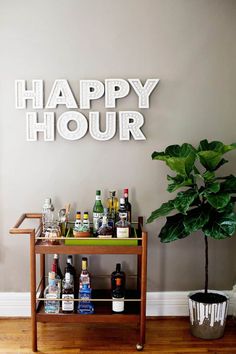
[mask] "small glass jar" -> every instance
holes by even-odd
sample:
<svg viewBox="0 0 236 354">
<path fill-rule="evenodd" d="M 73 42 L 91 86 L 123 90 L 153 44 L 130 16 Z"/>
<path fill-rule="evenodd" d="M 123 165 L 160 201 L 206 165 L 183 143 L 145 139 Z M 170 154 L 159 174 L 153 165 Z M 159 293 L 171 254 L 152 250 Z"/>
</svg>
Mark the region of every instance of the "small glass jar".
<svg viewBox="0 0 236 354">
<path fill-rule="evenodd" d="M 58 222 L 57 221 L 53 221 L 53 222 L 47 224 L 47 225 L 44 236 L 45 238 L 45 243 L 48 244 L 52 245 L 56 245 L 60 244 L 60 240 L 57 239 L 61 237 L 61 230 Z"/>
</svg>

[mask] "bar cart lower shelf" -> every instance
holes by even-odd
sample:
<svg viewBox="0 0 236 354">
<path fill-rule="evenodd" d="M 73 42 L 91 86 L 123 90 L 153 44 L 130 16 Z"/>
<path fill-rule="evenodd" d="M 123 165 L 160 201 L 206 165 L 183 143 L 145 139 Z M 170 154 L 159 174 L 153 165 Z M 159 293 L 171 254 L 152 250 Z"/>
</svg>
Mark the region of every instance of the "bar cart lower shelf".
<svg viewBox="0 0 236 354">
<path fill-rule="evenodd" d="M 122 325 L 127 324 L 138 324 L 139 330 L 138 342 L 136 345 L 136 350 L 142 350 L 145 342 L 146 316 L 146 281 L 147 259 L 147 233 L 142 230 L 142 218 L 140 217 L 137 224 L 137 236 L 134 245 L 113 245 L 111 239 L 111 244 L 106 246 L 104 243 L 100 246 L 96 238 L 96 245 L 65 245 L 63 237 L 59 240 L 61 244 L 57 245 L 45 245 L 41 238 L 41 214 L 32 214 L 23 214 L 16 224 L 10 231 L 11 234 L 30 234 L 30 244 L 31 306 L 32 338 L 32 351 L 37 352 L 37 322 L 52 323 L 99 323 L 112 324 Z M 81 314 L 75 313 L 66 314 L 61 312 L 57 314 L 47 314 L 44 310 L 44 304 L 43 293 L 45 286 L 45 255 L 54 253 L 63 254 L 76 254 L 81 255 L 88 254 L 105 255 L 103 254 L 137 255 L 137 288 L 126 292 L 125 303 L 125 312 L 116 314 L 112 313 L 111 306 L 112 302 L 109 290 L 93 290 L 92 299 L 95 309 L 94 314 Z M 19 227 L 25 219 L 38 219 L 40 223 L 38 229 L 24 229 Z M 38 286 L 36 286 L 36 257 L 38 254 L 40 258 L 40 281 Z"/>
</svg>

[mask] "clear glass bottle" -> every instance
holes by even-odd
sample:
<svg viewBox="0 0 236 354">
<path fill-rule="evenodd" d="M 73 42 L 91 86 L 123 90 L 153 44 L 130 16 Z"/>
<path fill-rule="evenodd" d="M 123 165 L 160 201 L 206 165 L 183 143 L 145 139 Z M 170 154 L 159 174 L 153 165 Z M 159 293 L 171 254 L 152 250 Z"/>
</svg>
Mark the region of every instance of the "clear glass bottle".
<svg viewBox="0 0 236 354">
<path fill-rule="evenodd" d="M 108 224 L 108 219 L 107 214 L 104 214 L 102 218 L 102 223 L 97 232 L 99 238 L 109 238 L 113 236 L 113 227 Z"/>
<path fill-rule="evenodd" d="M 128 188 L 124 189 L 124 193 L 125 207 L 127 214 L 127 222 L 128 220 L 131 224 L 132 220 L 131 216 L 132 214 L 132 207 L 130 201 L 129 203 L 128 194 L 128 189 L 126 189 Z"/>
<path fill-rule="evenodd" d="M 113 220 L 114 222 L 114 223 L 118 220 L 118 216 L 119 202 L 117 197 L 116 196 L 116 191 L 110 191 L 109 193 L 110 195 L 108 199 L 107 200 L 107 205 L 109 218 Z"/>
<path fill-rule="evenodd" d="M 119 238 L 129 238 L 131 234 L 131 224 L 127 221 L 125 216 L 121 216 L 119 221 L 117 222 L 115 226 L 116 226 L 116 237 Z"/>
<path fill-rule="evenodd" d="M 79 280 L 79 289 L 82 289 L 82 287 L 84 284 L 88 285 L 89 289 L 90 287 L 90 275 L 87 268 L 88 261 L 86 257 L 83 257 L 82 260 L 82 268 Z"/>
<path fill-rule="evenodd" d="M 59 299 L 60 297 L 60 291 L 57 285 L 56 286 L 55 273 L 53 272 L 49 272 L 48 280 L 49 282 L 48 286 L 45 288 L 44 293 L 44 298 L 48 299 L 46 300 L 45 300 L 44 304 L 45 312 L 48 313 L 53 313 L 51 314 L 59 313 L 60 307 L 60 301 L 55 301 L 55 299 Z"/>
<path fill-rule="evenodd" d="M 112 311 L 116 313 L 119 313 L 124 312 L 124 290 L 121 285 L 121 278 L 116 278 L 115 283 L 115 288 L 112 292 L 112 300 L 113 298 L 112 305 Z"/>
<path fill-rule="evenodd" d="M 96 236 L 97 236 L 97 232 L 99 225 L 99 219 L 103 216 L 104 210 L 101 200 L 101 192 L 102 191 L 98 190 L 96 192 L 96 198 L 95 203 L 93 209 L 93 235 Z"/>
<path fill-rule="evenodd" d="M 73 276 L 68 272 L 66 273 L 65 274 L 65 278 L 63 279 L 62 290 L 62 298 L 64 301 L 62 300 L 62 311 L 66 313 L 72 313 L 74 310 L 74 289 Z"/>
<path fill-rule="evenodd" d="M 54 208 L 51 201 L 51 198 L 46 198 L 43 205 L 42 214 L 42 231 L 45 235 L 46 230 L 48 227 L 53 221 L 54 216 L 53 215 Z"/>
</svg>

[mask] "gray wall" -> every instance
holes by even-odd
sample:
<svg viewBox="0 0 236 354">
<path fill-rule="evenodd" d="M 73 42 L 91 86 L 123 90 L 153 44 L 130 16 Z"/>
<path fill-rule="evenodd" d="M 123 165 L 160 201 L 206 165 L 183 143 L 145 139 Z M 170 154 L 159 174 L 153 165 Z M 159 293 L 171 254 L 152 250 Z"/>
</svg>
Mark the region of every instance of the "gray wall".
<svg viewBox="0 0 236 354">
<path fill-rule="evenodd" d="M 9 236 L 8 231 L 22 212 L 40 212 L 45 197 L 51 196 L 58 208 L 68 201 L 72 203 L 73 209 L 92 210 L 96 188 L 102 188 L 104 198 L 111 187 L 121 191 L 123 187 L 129 187 L 135 216 L 141 214 L 146 217 L 158 206 L 170 197 L 166 191 L 166 166 L 160 162 L 150 160 L 153 150 L 163 150 L 168 144 L 188 142 L 196 144 L 203 138 L 224 140 L 227 144 L 235 141 L 235 122 L 236 102 L 235 98 L 236 28 L 236 2 L 228 0 L 122 0 L 118 1 L 104 0 L 42 0 L 38 1 L 22 0 L 0 0 L 0 41 L 1 45 L 0 64 L 1 79 L 0 94 L 1 211 L 0 266 L 1 274 L 0 291 L 27 291 L 29 287 L 29 248 L 27 236 Z M 44 79 L 47 98 L 54 80 L 60 78 L 68 79 L 77 97 L 79 92 L 79 79 L 102 79 L 115 77 L 144 79 L 155 77 L 162 79 L 159 88 L 152 94 L 150 110 L 145 110 L 145 124 L 143 130 L 148 140 L 140 142 L 134 141 L 120 142 L 117 135 L 109 142 L 99 142 L 92 139 L 89 134 L 83 139 L 73 142 L 64 140 L 57 135 L 56 141 L 52 143 L 40 141 L 35 143 L 25 142 L 25 112 L 14 108 L 14 79 Z M 167 290 L 188 290 L 203 287 L 203 238 L 198 234 L 172 244 L 161 245 L 156 237 L 165 220 L 146 226 L 149 233 L 148 282 L 148 291 Z M 230 289 L 236 279 L 236 239 L 210 243 L 210 288 Z M 97 263 L 102 273 L 110 273 L 114 264 L 114 258 L 89 260 L 95 269 Z M 116 110 L 137 109 L 137 97 L 132 93 L 129 98 L 118 103 Z M 235 173 L 236 157 L 234 153 L 229 153 L 230 164 L 221 169 L 223 173 Z M 105 112 L 104 100 L 99 100 L 92 108 Z M 130 267 L 126 259 L 126 269 Z"/>
</svg>

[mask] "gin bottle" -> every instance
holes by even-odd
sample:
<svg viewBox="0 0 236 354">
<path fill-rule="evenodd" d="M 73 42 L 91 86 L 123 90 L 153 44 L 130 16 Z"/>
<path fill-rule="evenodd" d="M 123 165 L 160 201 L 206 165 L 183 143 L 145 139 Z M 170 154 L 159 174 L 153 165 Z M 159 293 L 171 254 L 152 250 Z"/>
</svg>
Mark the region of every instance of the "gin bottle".
<svg viewBox="0 0 236 354">
<path fill-rule="evenodd" d="M 44 298 L 46 298 L 44 305 L 46 314 L 47 313 L 51 313 L 52 314 L 59 313 L 60 306 L 60 302 L 54 299 L 59 299 L 60 297 L 60 291 L 57 285 L 56 286 L 55 273 L 53 272 L 49 272 L 49 285 L 45 288 L 44 293 Z"/>
</svg>

